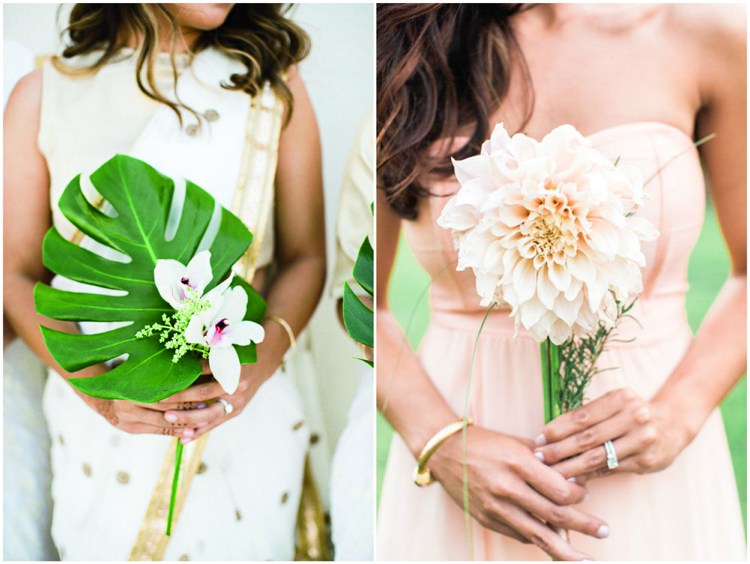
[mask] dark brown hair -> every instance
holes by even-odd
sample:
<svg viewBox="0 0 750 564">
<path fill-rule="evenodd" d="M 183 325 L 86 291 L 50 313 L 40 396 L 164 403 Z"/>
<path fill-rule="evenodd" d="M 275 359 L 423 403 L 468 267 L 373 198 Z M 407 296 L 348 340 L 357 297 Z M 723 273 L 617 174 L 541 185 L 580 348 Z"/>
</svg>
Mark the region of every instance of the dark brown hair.
<svg viewBox="0 0 750 564">
<path fill-rule="evenodd" d="M 203 32 L 192 49 L 193 54 L 213 47 L 242 62 L 247 70 L 244 74 L 237 73 L 227 77 L 224 89 L 243 91 L 254 97 L 267 81 L 285 103 L 291 115 L 293 97 L 285 81 L 285 73 L 290 66 L 299 62 L 308 54 L 310 46 L 309 37 L 302 29 L 285 16 L 291 5 L 242 3 L 234 5 L 221 27 Z M 137 49 L 136 80 L 141 91 L 149 97 L 172 108 L 183 122 L 180 109 L 185 109 L 197 117 L 197 112 L 176 100 L 170 100 L 157 88 L 154 76 L 155 63 L 161 44 L 160 22 L 170 22 L 172 47 L 170 52 L 175 81 L 177 77 L 174 56 L 174 46 L 180 35 L 180 28 L 174 16 L 161 4 L 98 4 L 78 3 L 72 8 L 66 33 L 70 39 L 62 54 L 63 59 L 101 50 L 101 56 L 90 66 L 76 71 L 56 57 L 52 61 L 58 69 L 69 74 L 94 73 L 116 57 L 129 37 L 141 38 L 140 45 Z M 143 75 L 144 66 L 146 79 L 144 84 Z"/>
<path fill-rule="evenodd" d="M 489 134 L 489 118 L 507 95 L 511 66 L 516 56 L 529 83 L 528 72 L 509 21 L 510 17 L 529 6 L 521 4 L 380 4 L 377 10 L 377 79 L 378 89 L 377 112 L 378 119 L 377 156 L 378 183 L 394 211 L 404 218 L 414 219 L 419 198 L 430 196 L 429 191 L 419 182 L 425 173 L 447 176 L 453 172 L 449 157 L 461 159 L 479 151 L 482 142 Z M 430 148 L 438 140 L 454 140 L 460 128 L 473 126 L 469 140 L 451 154 L 434 158 L 427 153 Z"/>
</svg>

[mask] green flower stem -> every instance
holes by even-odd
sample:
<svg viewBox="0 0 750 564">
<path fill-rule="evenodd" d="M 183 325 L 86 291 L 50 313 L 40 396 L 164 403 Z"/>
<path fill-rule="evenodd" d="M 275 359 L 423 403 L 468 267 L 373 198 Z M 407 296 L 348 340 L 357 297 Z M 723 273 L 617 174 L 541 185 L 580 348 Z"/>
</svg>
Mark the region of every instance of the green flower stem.
<svg viewBox="0 0 750 564">
<path fill-rule="evenodd" d="M 177 441 L 175 459 L 175 467 L 172 486 L 168 518 L 166 535 L 169 536 L 171 535 L 172 524 L 179 478 L 179 476 L 183 451 L 183 443 L 178 439 Z"/>
<path fill-rule="evenodd" d="M 542 375 L 542 384 L 544 404 L 544 422 L 546 424 L 561 414 L 560 397 L 559 389 L 560 387 L 560 346 L 552 343 L 549 338 L 540 344 Z"/>
</svg>

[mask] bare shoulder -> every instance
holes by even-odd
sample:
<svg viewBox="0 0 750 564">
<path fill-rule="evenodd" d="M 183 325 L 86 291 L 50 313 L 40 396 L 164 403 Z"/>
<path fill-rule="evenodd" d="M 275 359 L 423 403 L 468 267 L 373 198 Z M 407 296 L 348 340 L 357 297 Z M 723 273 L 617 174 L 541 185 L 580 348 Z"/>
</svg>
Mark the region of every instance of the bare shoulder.
<svg viewBox="0 0 750 564">
<path fill-rule="evenodd" d="M 699 50 L 709 56 L 744 56 L 747 42 L 747 23 L 746 6 L 742 4 L 686 4 L 671 4 L 664 6 L 666 13 L 666 23 L 672 31 L 686 39 L 692 41 Z"/>
<path fill-rule="evenodd" d="M 27 120 L 33 117 L 29 112 L 34 112 L 37 118 L 41 104 L 42 84 L 42 71 L 40 69 L 31 72 L 23 77 L 17 82 L 10 95 L 6 109 L 6 117 L 18 113 L 22 113 Z"/>
</svg>

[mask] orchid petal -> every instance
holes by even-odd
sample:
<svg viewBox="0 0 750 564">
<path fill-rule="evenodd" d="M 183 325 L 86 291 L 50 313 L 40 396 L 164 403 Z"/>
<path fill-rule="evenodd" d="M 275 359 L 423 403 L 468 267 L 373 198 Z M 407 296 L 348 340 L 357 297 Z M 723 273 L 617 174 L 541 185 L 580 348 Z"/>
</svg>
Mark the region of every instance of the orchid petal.
<svg viewBox="0 0 750 564">
<path fill-rule="evenodd" d="M 210 251 L 204 250 L 193 256 L 193 257 L 185 268 L 192 287 L 201 296 L 206 287 L 210 282 L 213 277 L 210 261 L 211 257 Z"/>
<path fill-rule="evenodd" d="M 236 390 L 239 382 L 240 372 L 240 361 L 237 353 L 232 345 L 227 347 L 211 347 L 209 354 L 209 366 L 214 377 L 227 394 L 233 394 Z"/>
<path fill-rule="evenodd" d="M 247 308 L 248 297 L 244 289 L 238 286 L 234 286 L 222 294 L 223 298 L 223 302 L 219 308 L 216 317 L 220 319 L 226 318 L 230 324 L 240 321 L 244 318 Z"/>
<path fill-rule="evenodd" d="M 224 300 L 222 295 L 229 286 L 234 276 L 234 273 L 230 271 L 230 275 L 222 282 L 207 293 L 203 298 L 207 300 L 212 304 L 217 303 Z"/>
<path fill-rule="evenodd" d="M 224 336 L 233 344 L 244 346 L 248 345 L 252 342 L 259 343 L 263 341 L 265 336 L 265 332 L 263 326 L 257 323 L 250 321 L 241 321 L 230 324 L 224 332 Z"/>
<path fill-rule="evenodd" d="M 186 275 L 186 270 L 184 265 L 178 261 L 169 259 L 158 259 L 154 269 L 154 279 L 156 287 L 161 297 L 175 309 L 180 309 L 182 301 L 179 296 L 178 290 L 181 278 Z"/>
<path fill-rule="evenodd" d="M 205 316 L 201 314 L 197 314 L 192 317 L 184 333 L 185 339 L 188 343 L 199 344 L 206 344 L 203 334 L 205 328 L 208 323 L 205 322 Z"/>
</svg>

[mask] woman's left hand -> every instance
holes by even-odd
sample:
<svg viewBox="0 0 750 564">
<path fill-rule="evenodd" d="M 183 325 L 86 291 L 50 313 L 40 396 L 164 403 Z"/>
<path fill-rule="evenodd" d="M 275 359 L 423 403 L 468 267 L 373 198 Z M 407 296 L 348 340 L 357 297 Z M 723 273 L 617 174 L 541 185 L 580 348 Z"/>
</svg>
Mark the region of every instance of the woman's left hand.
<svg viewBox="0 0 750 564">
<path fill-rule="evenodd" d="M 566 478 L 575 477 L 577 483 L 584 484 L 587 480 L 617 472 L 649 473 L 661 470 L 669 466 L 691 439 L 674 412 L 663 404 L 644 400 L 630 388 L 622 388 L 610 392 L 580 408 L 564 414 L 550 422 L 538 437 L 535 452 L 544 462 L 560 472 Z M 608 468 L 604 442 L 612 440 L 619 464 L 615 469 Z"/>
<path fill-rule="evenodd" d="M 258 365 L 243 365 L 238 386 L 233 394 L 227 394 L 216 380 L 193 385 L 184 390 L 152 405 L 154 408 L 164 412 L 165 420 L 193 430 L 192 437 L 181 438 L 184 445 L 240 414 L 249 403 L 263 383 L 267 380 L 258 373 Z M 203 375 L 212 375 L 207 361 L 202 360 Z M 219 399 L 226 401 L 232 408 L 225 407 Z"/>
</svg>

